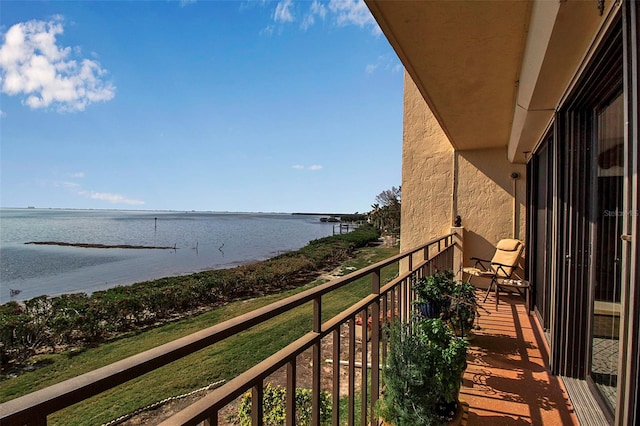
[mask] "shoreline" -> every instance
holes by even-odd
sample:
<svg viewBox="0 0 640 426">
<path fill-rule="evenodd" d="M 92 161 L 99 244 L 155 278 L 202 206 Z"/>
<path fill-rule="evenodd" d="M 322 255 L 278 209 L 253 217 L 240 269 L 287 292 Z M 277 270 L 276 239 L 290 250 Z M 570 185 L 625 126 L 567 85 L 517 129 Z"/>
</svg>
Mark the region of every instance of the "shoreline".
<svg viewBox="0 0 640 426">
<path fill-rule="evenodd" d="M 154 347 L 182 337 L 187 334 L 209 327 L 233 317 L 269 304 L 286 296 L 274 295 L 264 298 L 253 298 L 223 305 L 210 311 L 197 312 L 189 319 L 181 321 L 176 318 L 158 332 L 154 328 L 124 335 L 104 342 L 105 346 L 95 345 L 86 349 L 78 348 L 59 348 L 59 355 L 50 355 L 55 364 L 47 364 L 33 365 L 37 371 L 27 371 L 19 367 L 13 371 L 18 377 L 6 382 L 7 387 L 6 398 L 15 398 L 45 386 L 38 382 L 38 376 L 53 371 L 70 376 L 76 376 L 86 372 L 85 364 L 104 359 L 105 353 L 114 354 L 113 362 L 131 355 L 129 351 L 132 346 L 147 348 Z M 198 368 L 189 373 L 177 363 L 172 363 L 166 376 L 159 376 L 158 381 L 144 382 L 139 388 L 150 398 L 134 407 L 129 406 L 121 407 L 127 403 L 115 405 L 107 399 L 99 399 L 91 403 L 91 414 L 83 408 L 74 409 L 67 414 L 61 414 L 61 423 L 70 422 L 82 415 L 94 418 L 97 424 L 106 423 L 117 417 L 125 415 L 134 411 L 140 413 L 130 419 L 127 424 L 156 424 L 161 422 L 164 409 L 176 409 L 183 401 L 187 406 L 192 401 L 187 398 L 164 405 L 156 410 L 139 412 L 137 408 L 208 385 L 213 381 L 203 376 Z M 259 348 L 267 345 L 258 344 L 256 340 L 264 336 L 264 331 L 253 330 L 249 334 L 243 335 L 237 343 L 232 344 L 231 352 L 216 353 L 200 352 L 194 355 L 193 365 L 207 366 L 208 371 L 225 371 L 222 375 L 215 373 L 215 377 L 231 380 L 235 374 L 226 374 L 230 362 L 245 360 L 247 341 Z M 382 256 L 378 253 L 379 245 L 368 246 L 355 257 L 347 261 L 349 266 L 365 267 L 397 254 L 397 247 L 393 253 L 384 251 Z M 300 384 L 306 386 L 310 377 L 309 372 L 300 366 L 305 363 L 308 355 L 304 355 L 299 366 Z M 332 309 L 333 305 L 346 302 L 343 297 L 326 299 L 325 308 Z M 276 341 L 267 339 L 268 345 L 279 344 L 279 339 L 284 340 L 288 339 L 288 334 L 275 333 Z M 270 324 L 276 328 L 279 324 L 288 322 L 290 317 L 278 317 L 277 324 Z M 339 289 L 347 297 L 351 296 L 355 288 Z M 388 282 L 394 274 L 389 272 L 381 277 L 383 282 Z M 368 285 L 365 281 L 363 287 L 357 287 L 368 294 Z M 181 379 L 168 384 L 166 377 Z M 8 393 L 13 389 L 22 390 L 22 394 Z M 351 272 L 351 268 L 343 269 L 344 274 Z M 118 410 L 104 415 L 108 410 Z M 234 412 L 226 410 L 223 415 Z M 183 386 L 183 382 L 188 382 L 187 387 Z M 146 344 L 153 340 L 152 346 Z M 94 411 L 97 417 L 93 417 Z"/>
<path fill-rule="evenodd" d="M 128 286 L 118 286 L 91 293 L 68 293 L 52 297 L 44 295 L 19 303 L 14 301 L 0 305 L 0 313 L 4 320 L 0 324 L 0 335 L 14 337 L 4 346 L 0 346 L 0 357 L 7 363 L 13 360 L 19 364 L 37 353 L 55 352 L 56 348 L 99 343 L 118 334 L 156 326 L 186 315 L 226 304 L 232 301 L 258 297 L 299 287 L 311 281 L 329 268 L 333 268 L 353 255 L 354 251 L 379 239 L 378 231 L 370 226 L 363 226 L 349 233 L 321 238 L 310 242 L 300 249 L 275 256 L 266 260 L 226 269 L 210 270 L 177 277 L 169 277 L 136 283 Z M 42 338 L 37 345 L 27 344 L 35 324 L 45 325 L 39 333 Z M 50 321 L 47 319 L 60 317 L 65 321 Z"/>
<path fill-rule="evenodd" d="M 320 222 L 318 216 L 299 216 L 263 213 L 235 214 L 208 212 L 187 215 L 183 212 L 111 211 L 65 211 L 61 213 L 35 209 L 27 213 L 2 210 L 2 288 L 0 292 L 0 305 L 12 301 L 23 301 L 46 294 L 51 296 L 80 292 L 90 293 L 106 288 L 215 269 L 232 268 L 239 265 L 267 259 L 287 251 L 296 250 L 316 239 L 332 235 L 331 226 Z"/>
</svg>

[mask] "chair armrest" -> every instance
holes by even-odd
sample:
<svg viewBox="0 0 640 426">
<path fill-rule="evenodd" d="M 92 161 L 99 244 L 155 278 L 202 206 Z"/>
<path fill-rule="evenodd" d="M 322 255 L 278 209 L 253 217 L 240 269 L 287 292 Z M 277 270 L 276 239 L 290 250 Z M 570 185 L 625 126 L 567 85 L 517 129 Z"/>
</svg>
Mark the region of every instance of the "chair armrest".
<svg viewBox="0 0 640 426">
<path fill-rule="evenodd" d="M 506 267 L 515 267 L 515 265 L 508 264 L 504 264 L 497 262 L 491 262 L 492 265 L 496 265 Z"/>
<path fill-rule="evenodd" d="M 489 267 L 484 263 L 489 264 L 490 264 L 490 260 L 481 259 L 476 257 L 471 257 L 470 260 L 475 260 L 474 268 L 475 267 L 479 267 L 487 271 L 489 270 Z"/>
<path fill-rule="evenodd" d="M 512 268 L 512 272 L 516 269 L 516 265 L 503 264 L 498 262 L 491 262 L 491 266 L 498 266 L 498 268 L 496 269 L 502 270 L 502 271 L 506 277 L 510 278 L 512 274 L 511 274 L 507 274 L 507 271 L 503 268 Z"/>
</svg>

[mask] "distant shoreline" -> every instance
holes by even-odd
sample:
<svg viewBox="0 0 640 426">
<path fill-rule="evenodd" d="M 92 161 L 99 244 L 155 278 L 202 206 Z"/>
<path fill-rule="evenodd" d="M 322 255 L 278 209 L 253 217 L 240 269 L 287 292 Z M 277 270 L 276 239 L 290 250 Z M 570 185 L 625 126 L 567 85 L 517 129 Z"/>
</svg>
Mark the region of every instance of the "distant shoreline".
<svg viewBox="0 0 640 426">
<path fill-rule="evenodd" d="M 44 241 L 40 242 L 34 241 L 32 242 L 27 242 L 24 244 L 41 245 L 48 245 L 65 246 L 87 248 L 97 248 L 108 249 L 112 248 L 127 249 L 175 249 L 175 247 L 163 246 L 152 246 L 130 245 L 127 244 L 123 245 L 107 245 L 103 244 L 83 243 L 73 243 L 50 241 Z"/>
<path fill-rule="evenodd" d="M 78 211 L 111 211 L 134 212 L 153 213 L 151 212 L 166 213 L 196 213 L 219 214 L 263 214 L 286 215 L 328 216 L 345 216 L 352 215 L 349 213 L 328 213 L 306 212 L 250 211 L 206 210 L 183 210 L 161 209 L 157 210 L 153 209 L 148 210 L 140 209 L 126 209 L 104 208 L 85 208 L 63 207 L 51 207 L 19 206 L 15 207 L 5 206 L 0 206 L 0 210 L 31 210 Z"/>
<path fill-rule="evenodd" d="M 308 242 L 334 234 L 331 225 L 322 223 L 319 216 L 272 213 L 204 213 L 127 211 L 43 210 L 0 210 L 2 225 L 1 253 L 2 280 L 0 302 L 27 300 L 45 294 L 56 295 L 80 291 L 91 292 L 119 285 L 128 285 L 151 279 L 188 274 L 199 271 L 232 267 L 248 262 L 266 259 L 276 254 L 301 248 Z M 23 290 L 19 296 L 11 297 L 10 288 Z"/>
</svg>

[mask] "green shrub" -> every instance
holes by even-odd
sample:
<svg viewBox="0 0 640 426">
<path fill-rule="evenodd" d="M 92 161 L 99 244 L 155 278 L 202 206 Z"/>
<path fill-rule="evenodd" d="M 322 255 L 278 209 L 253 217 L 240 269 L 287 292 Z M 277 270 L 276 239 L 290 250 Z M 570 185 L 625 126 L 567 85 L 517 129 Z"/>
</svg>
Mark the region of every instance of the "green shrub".
<svg viewBox="0 0 640 426">
<path fill-rule="evenodd" d="M 23 306 L 13 301 L 0 306 L 0 360 L 3 365 L 7 363 L 12 359 L 22 360 L 30 356 L 31 352 L 27 350 L 24 337 L 28 331 L 29 316 L 27 315 Z"/>
<path fill-rule="evenodd" d="M 85 319 L 90 299 L 85 293 L 77 293 L 75 294 L 65 294 L 51 299 L 51 306 L 52 314 L 49 326 L 54 339 L 54 344 L 70 344 L 83 337 L 79 331 L 81 324 Z"/>
<path fill-rule="evenodd" d="M 272 386 L 269 382 L 263 389 L 263 421 L 265 426 L 280 426 L 285 424 L 286 416 L 286 389 L 281 386 Z M 312 391 L 308 389 L 297 388 L 295 393 L 296 405 L 296 419 L 295 424 L 301 426 L 306 426 L 311 425 L 312 415 Z M 238 410 L 238 419 L 241 426 L 252 426 L 251 411 L 251 392 L 248 392 L 243 395 L 240 406 Z M 331 396 L 326 392 L 321 392 L 320 397 L 320 420 L 321 424 L 330 424 L 331 418 Z"/>
<path fill-rule="evenodd" d="M 449 271 L 437 271 L 432 275 L 414 280 L 412 287 L 417 296 L 419 301 L 424 302 L 431 302 L 439 304 L 443 304 L 447 302 L 455 287 L 455 283 L 453 279 L 454 275 L 452 271 L 448 270 Z"/>
<path fill-rule="evenodd" d="M 438 319 L 418 319 L 410 323 L 397 322 L 392 325 L 389 331 L 389 350 L 383 372 L 385 387 L 384 396 L 378 401 L 377 412 L 380 417 L 396 426 L 433 426 L 445 424 L 453 413 L 440 411 L 449 404 L 456 402 L 462 381 L 462 375 L 467 365 L 466 358 L 467 344 L 464 339 L 456 337 L 446 323 Z"/>
<path fill-rule="evenodd" d="M 366 246 L 370 242 L 377 240 L 380 236 L 379 232 L 375 228 L 368 224 L 363 224 L 351 232 L 345 234 L 335 235 L 314 240 L 309 243 L 309 246 L 315 246 L 329 243 L 337 241 L 341 242 L 345 242 L 352 245 L 353 248 L 357 248 Z"/>
</svg>

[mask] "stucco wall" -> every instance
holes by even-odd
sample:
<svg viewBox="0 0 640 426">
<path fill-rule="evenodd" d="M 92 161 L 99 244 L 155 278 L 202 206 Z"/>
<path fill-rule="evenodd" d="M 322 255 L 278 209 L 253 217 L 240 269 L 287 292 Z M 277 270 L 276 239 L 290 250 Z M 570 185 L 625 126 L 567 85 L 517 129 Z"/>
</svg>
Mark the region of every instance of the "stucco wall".
<svg viewBox="0 0 640 426">
<path fill-rule="evenodd" d="M 450 232 L 455 216 L 460 214 L 464 230 L 464 254 L 465 264 L 470 264 L 469 258 L 473 256 L 490 258 L 493 254 L 495 245 L 499 239 L 515 237 L 524 240 L 525 234 L 525 201 L 526 197 L 525 166 L 508 162 L 506 148 L 500 148 L 466 151 L 455 151 L 411 79 L 405 74 L 403 150 L 401 250 L 409 249 Z M 520 177 L 514 181 L 510 176 L 512 172 L 517 172 Z M 517 200 L 514 207 L 514 191 Z"/>
<path fill-rule="evenodd" d="M 451 215 L 453 175 L 453 148 L 413 82 L 405 72 L 402 174 L 401 250 L 415 247 L 433 238 L 447 234 L 453 223 Z"/>
<path fill-rule="evenodd" d="M 465 229 L 464 240 L 464 257 L 467 264 L 471 256 L 490 258 L 494 254 L 496 242 L 504 238 L 512 238 L 525 239 L 525 231 L 526 169 L 524 165 L 510 163 L 507 159 L 506 148 L 457 152 L 457 174 L 458 178 L 457 193 L 455 198 L 456 212 L 462 219 L 462 224 Z M 520 174 L 518 179 L 511 179 L 512 172 Z M 514 207 L 514 192 L 516 201 Z"/>
</svg>

